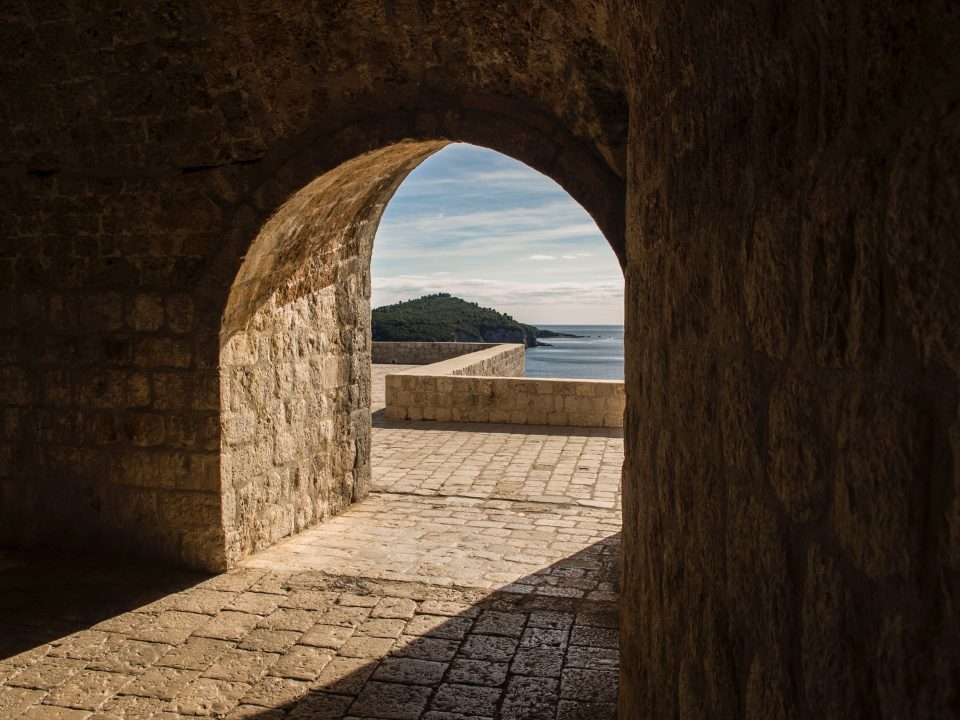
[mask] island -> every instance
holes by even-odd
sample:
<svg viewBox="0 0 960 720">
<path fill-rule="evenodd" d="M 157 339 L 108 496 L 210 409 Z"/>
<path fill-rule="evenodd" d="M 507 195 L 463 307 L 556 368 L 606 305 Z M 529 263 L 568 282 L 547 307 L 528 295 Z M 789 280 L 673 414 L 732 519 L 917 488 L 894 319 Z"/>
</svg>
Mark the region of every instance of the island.
<svg viewBox="0 0 960 720">
<path fill-rule="evenodd" d="M 453 296 L 448 293 L 436 293 L 414 299 L 372 309 L 372 336 L 375 341 L 522 343 L 528 347 L 548 345 L 539 341 L 539 338 L 571 338 L 579 336 L 546 330 L 518 322 L 508 315 Z"/>
</svg>

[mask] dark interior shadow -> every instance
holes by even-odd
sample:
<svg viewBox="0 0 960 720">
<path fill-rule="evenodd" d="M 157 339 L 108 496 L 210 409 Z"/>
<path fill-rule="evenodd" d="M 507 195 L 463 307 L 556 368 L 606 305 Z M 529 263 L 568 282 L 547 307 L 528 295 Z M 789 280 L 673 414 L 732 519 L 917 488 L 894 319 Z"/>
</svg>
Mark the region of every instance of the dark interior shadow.
<svg viewBox="0 0 960 720">
<path fill-rule="evenodd" d="M 14 551 L 0 551 L 0 661 L 108 620 L 172 594 L 186 590 L 209 578 L 206 574 L 141 563 L 127 563 L 93 557 Z"/>
<path fill-rule="evenodd" d="M 421 718 L 425 720 L 472 718 L 600 720 L 615 718 L 618 675 L 618 616 L 619 532 L 495 591 L 307 572 L 292 573 L 259 571 L 254 585 L 236 582 L 246 569 L 218 576 L 194 588 L 205 576 L 146 566 L 55 556 L 20 558 L 0 556 L 0 660 L 112 618 L 117 627 L 138 614 L 128 612 L 171 594 L 161 605 L 199 607 L 209 601 L 213 584 L 223 593 L 279 599 L 259 616 L 250 605 L 243 635 L 223 644 L 227 653 L 264 657 L 251 649 L 298 614 L 289 608 L 299 606 L 322 621 L 298 630 L 285 650 L 265 652 L 272 664 L 230 666 L 226 654 L 210 663 L 204 677 L 251 673 L 248 685 L 212 680 L 243 690 L 225 707 L 209 706 L 203 711 L 216 716 L 231 712 L 248 719 Z M 169 712 L 191 715 L 207 701 L 195 692 L 188 699 L 174 694 L 164 699 Z M 187 644 L 210 636 L 198 631 L 180 643 Z M 326 598 L 303 608 L 302 597 Z M 95 668 L 106 659 L 95 656 L 91 665 Z M 222 611 L 236 614 L 227 603 Z M 148 665 L 133 672 L 151 672 Z M 219 610 L 210 608 L 213 621 Z"/>
</svg>

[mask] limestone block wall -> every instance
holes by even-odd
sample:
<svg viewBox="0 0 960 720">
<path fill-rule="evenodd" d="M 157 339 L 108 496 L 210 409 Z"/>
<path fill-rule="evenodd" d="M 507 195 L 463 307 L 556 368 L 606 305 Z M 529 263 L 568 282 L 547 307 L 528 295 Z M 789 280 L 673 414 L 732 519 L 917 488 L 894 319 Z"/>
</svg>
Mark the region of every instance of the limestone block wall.
<svg viewBox="0 0 960 720">
<path fill-rule="evenodd" d="M 231 335 L 221 351 L 221 466 L 226 554 L 228 564 L 336 513 L 364 495 L 370 472 L 368 456 L 369 418 L 361 409 L 370 404 L 366 341 L 368 328 L 360 325 L 348 337 L 331 331 L 330 318 L 336 316 L 335 289 L 327 286 L 284 305 L 271 301 L 259 310 L 246 330 Z"/>
<path fill-rule="evenodd" d="M 387 390 L 386 416 L 391 419 L 591 427 L 622 427 L 625 401 L 623 383 L 617 381 L 465 376 L 453 375 L 410 375 L 402 373 L 386 376 Z"/>
<path fill-rule="evenodd" d="M 491 348 L 430 365 L 386 376 L 386 415 L 389 419 L 599 427 L 622 427 L 625 398 L 623 382 L 614 381 L 523 378 L 525 350 L 524 345 L 499 345 Z"/>
<path fill-rule="evenodd" d="M 372 362 L 376 364 L 431 364 L 481 350 L 497 347 L 497 343 L 435 342 L 376 341 L 372 342 Z"/>
<path fill-rule="evenodd" d="M 370 477 L 370 262 L 374 231 L 387 199 L 409 169 L 439 147 L 434 143 L 408 143 L 360 156 L 317 178 L 285 202 L 259 232 L 233 282 L 221 330 L 221 482 L 224 541 L 227 565 L 336 513 L 366 495 Z"/>
<path fill-rule="evenodd" d="M 24 183 L 3 179 L 0 268 L 0 545 L 124 553 L 196 567 L 215 568 L 224 566 L 219 470 L 219 418 L 216 328 L 220 318 L 196 292 L 197 249 L 208 232 L 223 219 L 219 208 L 188 192 L 184 183 L 171 178 L 161 202 L 158 187 L 145 178 L 61 178 L 55 182 L 29 175 Z M 160 230 L 174 205 L 193 218 L 192 226 L 177 233 Z"/>
<path fill-rule="evenodd" d="M 248 441 L 228 402 L 243 396 L 271 418 L 282 403 L 295 408 L 285 374 L 303 358 L 320 361 L 314 342 L 338 357 L 323 364 L 345 380 L 306 400 L 324 418 L 334 417 L 334 437 L 356 463 L 348 483 L 341 463 L 327 463 L 318 482 L 336 484 L 344 496 L 363 496 L 365 372 L 369 346 L 350 338 L 363 333 L 364 268 L 342 261 L 359 255 L 354 241 L 373 237 L 382 208 L 410 168 L 451 140 L 491 146 L 555 178 L 592 213 L 622 261 L 624 252 L 623 183 L 626 106 L 614 54 L 596 35 L 606 22 L 598 8 L 576 9 L 571 15 L 541 0 L 505 12 L 488 4 L 334 3 L 278 7 L 249 0 L 231 3 L 144 1 L 129 13 L 105 6 L 16 2 L 5 7 L 0 22 L 0 379 L 0 544 L 126 554 L 217 570 L 246 548 L 268 541 L 301 512 L 283 505 L 319 506 L 297 482 L 272 482 L 270 492 L 252 502 L 234 497 L 230 453 Z M 259 309 L 276 307 L 276 322 L 328 313 L 314 336 L 267 327 Z M 301 198 L 273 247 L 253 247 L 266 222 L 297 195 Z M 240 394 L 234 376 L 275 371 L 282 398 L 257 384 Z M 320 434 L 295 432 L 296 411 L 278 427 L 305 442 L 301 452 L 326 457 Z M 272 366 L 239 347 L 270 337 Z M 316 179 L 362 157 L 361 164 L 300 196 Z M 514 12 L 543 20 L 540 31 L 514 19 Z M 274 470 L 251 465 L 258 482 Z M 504 43 L 517 43 L 523 52 L 503 52 Z M 256 457 L 272 456 L 261 441 Z"/>
<path fill-rule="evenodd" d="M 523 377 L 525 372 L 525 346 L 521 344 L 501 344 L 434 364 L 428 367 L 411 369 L 406 372 L 412 375 L 445 374 L 460 376 L 474 375 L 504 377 Z"/>
</svg>

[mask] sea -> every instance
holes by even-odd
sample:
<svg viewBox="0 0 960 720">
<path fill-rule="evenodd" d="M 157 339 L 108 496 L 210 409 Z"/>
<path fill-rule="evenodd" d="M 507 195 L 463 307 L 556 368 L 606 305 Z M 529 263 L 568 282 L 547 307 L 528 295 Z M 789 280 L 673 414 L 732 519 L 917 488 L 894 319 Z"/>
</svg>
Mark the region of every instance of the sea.
<svg viewBox="0 0 960 720">
<path fill-rule="evenodd" d="M 543 338 L 541 342 L 548 343 L 549 347 L 527 348 L 525 361 L 527 377 L 596 379 L 624 380 L 624 325 L 535 325 L 540 328 L 580 336 L 575 338 Z"/>
</svg>

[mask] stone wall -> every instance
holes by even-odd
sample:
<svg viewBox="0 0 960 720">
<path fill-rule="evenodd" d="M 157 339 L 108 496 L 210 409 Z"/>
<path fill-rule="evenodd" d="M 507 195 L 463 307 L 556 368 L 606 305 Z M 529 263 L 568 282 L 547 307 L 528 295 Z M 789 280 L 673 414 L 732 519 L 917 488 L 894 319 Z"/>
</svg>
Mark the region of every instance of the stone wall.
<svg viewBox="0 0 960 720">
<path fill-rule="evenodd" d="M 256 237 L 233 283 L 221 332 L 221 488 L 227 565 L 336 513 L 366 496 L 370 475 L 370 262 L 374 232 L 389 196 L 409 170 L 437 148 L 436 143 L 398 145 L 351 160 L 313 181 L 284 203 Z"/>
<path fill-rule="evenodd" d="M 362 497 L 369 478 L 369 458 L 363 454 L 369 443 L 369 420 L 344 407 L 344 398 L 368 392 L 364 374 L 356 371 L 364 361 L 364 327 L 352 338 L 320 331 L 335 313 L 335 290 L 329 286 L 284 305 L 271 302 L 257 312 L 247 330 L 233 334 L 225 343 L 221 356 L 222 453 L 223 508 L 227 562 L 231 563 L 347 507 L 357 496 Z M 344 338 L 353 345 L 342 346 Z"/>
<path fill-rule="evenodd" d="M 113 552 L 214 569 L 337 506 L 317 487 L 305 490 L 293 469 L 310 466 L 247 436 L 252 411 L 256 433 L 269 433 L 280 406 L 297 408 L 291 389 L 303 386 L 280 376 L 303 362 L 320 362 L 339 378 L 332 386 L 325 377 L 304 402 L 329 420 L 343 457 L 329 458 L 316 422 L 294 412 L 280 423 L 275 441 L 304 440 L 297 454 L 327 458 L 308 479 L 352 499 L 364 495 L 366 414 L 365 267 L 354 240 L 372 237 L 381 209 L 410 168 L 452 139 L 496 147 L 555 178 L 590 211 L 623 259 L 623 132 L 626 110 L 613 57 L 586 27 L 605 21 L 589 8 L 567 18 L 545 3 L 510 11 L 532 12 L 548 25 L 533 36 L 480 6 L 333 3 L 297 9 L 258 3 L 144 2 L 133 11 L 14 2 L 0 17 L 0 106 L 0 499 L 0 544 Z M 266 223 L 289 200 L 295 201 L 280 233 L 260 234 Z M 292 332 L 281 323 L 324 313 L 312 332 Z M 504 55 L 497 48 L 509 35 L 530 52 Z M 251 461 L 249 477 L 229 458 L 239 453 Z M 446 38 L 440 45 L 422 42 L 425 36 Z M 255 248 L 258 237 L 275 245 Z M 334 172 L 359 159 L 350 172 Z"/>
<path fill-rule="evenodd" d="M 406 364 L 423 365 L 435 363 L 484 349 L 498 347 L 497 343 L 435 342 L 373 341 L 372 346 L 372 362 L 376 364 Z"/>
<path fill-rule="evenodd" d="M 525 373 L 525 346 L 521 344 L 500 344 L 436 363 L 426 367 L 404 371 L 411 375 L 445 374 L 461 376 L 523 377 Z"/>
<path fill-rule="evenodd" d="M 617 2 L 630 99 L 626 369 L 628 401 L 625 441 L 621 718 L 957 718 L 960 701 L 960 384 L 960 181 L 960 17 L 954 4 L 933 2 L 749 2 L 732 4 Z"/>
<path fill-rule="evenodd" d="M 387 395 L 386 416 L 391 419 L 460 422 L 622 428 L 625 400 L 623 383 L 616 381 L 444 375 L 417 375 L 401 373 L 387 376 Z"/>
<path fill-rule="evenodd" d="M 295 518 L 299 511 L 275 509 L 275 498 L 238 502 L 231 481 L 237 469 L 220 465 L 239 441 L 222 429 L 242 427 L 219 402 L 237 396 L 231 383 L 220 393 L 221 342 L 227 373 L 269 374 L 244 397 L 256 415 L 272 415 L 278 398 L 268 395 L 274 369 L 256 355 L 242 372 L 230 356 L 232 336 L 250 331 L 289 343 L 273 352 L 277 372 L 315 354 L 311 341 L 332 352 L 334 373 L 366 360 L 364 344 L 332 336 L 362 335 L 363 268 L 344 264 L 343 242 L 354 231 L 372 235 L 381 208 L 408 170 L 452 138 L 492 145 L 561 180 L 623 250 L 622 182 L 608 159 L 618 155 L 617 123 L 599 103 L 626 113 L 614 79 L 602 80 L 613 59 L 603 53 L 573 69 L 555 43 L 566 26 L 580 48 L 599 48 L 577 18 L 565 19 L 547 7 L 544 17 L 561 25 L 537 38 L 532 52 L 566 80 L 545 85 L 511 68 L 529 61 L 504 55 L 505 67 L 475 72 L 504 34 L 498 19 L 477 8 L 447 6 L 428 18 L 417 5 L 335 4 L 296 11 L 251 3 L 146 3 L 132 13 L 60 5 L 12 4 L 0 20 L 0 78 L 4 86 L 0 135 L 0 414 L 0 543 L 107 550 L 212 569 L 229 562 L 227 545 L 252 548 L 278 534 L 270 517 Z M 341 485 L 343 496 L 362 496 L 362 428 L 366 397 L 352 369 L 351 379 L 308 401 L 336 420 L 337 444 L 359 460 L 350 482 L 338 476 L 339 462 L 323 470 L 323 483 Z M 311 221 L 288 218 L 288 235 L 304 242 L 251 252 L 252 243 L 272 213 L 316 178 L 384 147 L 395 149 L 325 186 L 323 198 L 296 205 Z M 327 287 L 334 287 L 336 312 L 311 337 L 253 324 L 260 308 L 278 307 L 277 321 L 311 315 L 296 299 L 314 294 L 328 308 Z M 449 38 L 453 27 L 461 40 L 432 48 L 420 40 L 422 32 Z M 570 90 L 587 82 L 598 89 L 586 104 Z M 251 468 L 258 479 L 270 474 L 272 459 Z M 342 67 L 377 68 L 373 73 L 342 73 Z M 589 120 L 573 124 L 561 118 L 572 113 Z M 428 54 L 410 62 L 410 46 Z M 295 232 L 300 224 L 312 230 L 308 238 Z M 421 145 L 402 143 L 411 137 L 430 141 Z M 296 527 L 286 518 L 275 527 Z"/>
<path fill-rule="evenodd" d="M 623 383 L 615 381 L 524 378 L 525 346 L 505 344 L 422 367 L 386 375 L 386 415 L 389 419 L 598 427 L 622 427 L 625 400 Z"/>
</svg>

